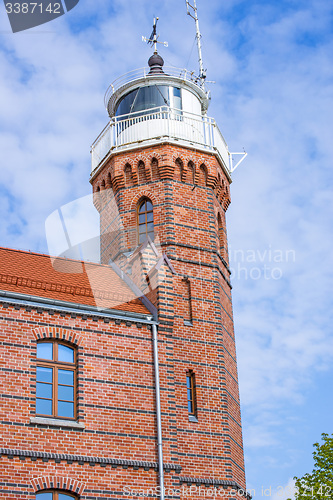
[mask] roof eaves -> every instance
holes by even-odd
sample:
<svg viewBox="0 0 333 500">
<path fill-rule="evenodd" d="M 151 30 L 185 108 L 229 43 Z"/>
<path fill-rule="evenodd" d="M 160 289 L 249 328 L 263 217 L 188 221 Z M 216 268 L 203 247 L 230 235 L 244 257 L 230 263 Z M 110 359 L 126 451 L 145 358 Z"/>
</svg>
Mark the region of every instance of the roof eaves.
<svg viewBox="0 0 333 500">
<path fill-rule="evenodd" d="M 17 305 L 35 307 L 47 310 L 53 310 L 59 312 L 74 313 L 91 317 L 116 319 L 131 322 L 146 324 L 157 324 L 154 320 L 153 315 L 113 309 L 104 309 L 93 306 L 91 306 L 42 297 L 0 290 L 0 303 L 6 303 L 12 305 Z"/>
</svg>

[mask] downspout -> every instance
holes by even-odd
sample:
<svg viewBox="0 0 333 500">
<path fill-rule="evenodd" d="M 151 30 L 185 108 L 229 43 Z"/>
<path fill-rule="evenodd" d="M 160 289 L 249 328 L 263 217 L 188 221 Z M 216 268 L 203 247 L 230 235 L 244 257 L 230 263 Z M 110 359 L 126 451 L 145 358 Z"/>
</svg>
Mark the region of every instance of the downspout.
<svg viewBox="0 0 333 500">
<path fill-rule="evenodd" d="M 164 500 L 164 480 L 163 457 L 162 435 L 161 414 L 160 385 L 159 370 L 158 349 L 157 328 L 156 324 L 152 324 L 153 340 L 154 364 L 155 375 L 156 401 L 157 434 L 158 455 L 159 471 L 160 500 Z"/>
</svg>

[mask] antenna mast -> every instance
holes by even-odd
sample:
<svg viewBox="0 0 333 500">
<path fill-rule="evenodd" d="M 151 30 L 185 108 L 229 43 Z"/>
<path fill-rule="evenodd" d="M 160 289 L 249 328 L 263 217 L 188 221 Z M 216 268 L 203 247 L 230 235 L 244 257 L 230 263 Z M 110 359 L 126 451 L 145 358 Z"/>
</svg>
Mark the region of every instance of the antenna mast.
<svg viewBox="0 0 333 500">
<path fill-rule="evenodd" d="M 193 5 L 191 5 L 190 0 L 186 0 L 187 14 L 195 20 L 196 28 L 196 35 L 198 52 L 199 62 L 199 76 L 201 80 L 202 84 L 203 88 L 204 87 L 204 83 L 206 76 L 206 71 L 203 66 L 202 52 L 201 39 L 202 37 L 199 26 L 198 13 L 196 4 L 196 0 L 191 0 L 193 1 Z"/>
</svg>

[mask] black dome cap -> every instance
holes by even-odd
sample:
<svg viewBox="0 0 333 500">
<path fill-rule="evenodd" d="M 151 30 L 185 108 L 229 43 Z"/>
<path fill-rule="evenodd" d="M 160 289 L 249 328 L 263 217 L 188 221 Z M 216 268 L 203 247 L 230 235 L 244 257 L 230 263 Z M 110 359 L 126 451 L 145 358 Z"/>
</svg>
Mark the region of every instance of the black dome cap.
<svg viewBox="0 0 333 500">
<path fill-rule="evenodd" d="M 155 74 L 164 73 L 163 69 L 164 61 L 162 57 L 159 54 L 155 53 L 149 58 L 148 62 L 149 68 L 150 66 L 150 70 L 149 74 Z"/>
</svg>

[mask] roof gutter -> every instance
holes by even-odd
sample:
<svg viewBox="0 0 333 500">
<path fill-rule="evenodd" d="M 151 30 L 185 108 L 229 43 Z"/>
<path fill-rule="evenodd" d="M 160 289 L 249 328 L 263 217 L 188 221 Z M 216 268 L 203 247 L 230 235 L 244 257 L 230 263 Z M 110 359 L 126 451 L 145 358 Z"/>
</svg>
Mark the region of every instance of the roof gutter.
<svg viewBox="0 0 333 500">
<path fill-rule="evenodd" d="M 92 316 L 100 318 L 120 319 L 120 320 L 146 324 L 156 324 L 152 315 L 148 315 L 126 311 L 122 311 L 114 309 L 106 309 L 93 306 L 88 306 L 81 304 L 77 304 L 70 302 L 18 293 L 0 290 L 0 303 L 7 303 L 17 305 L 42 308 L 46 310 L 55 310 L 60 312 L 73 313 L 83 315 Z"/>
</svg>

